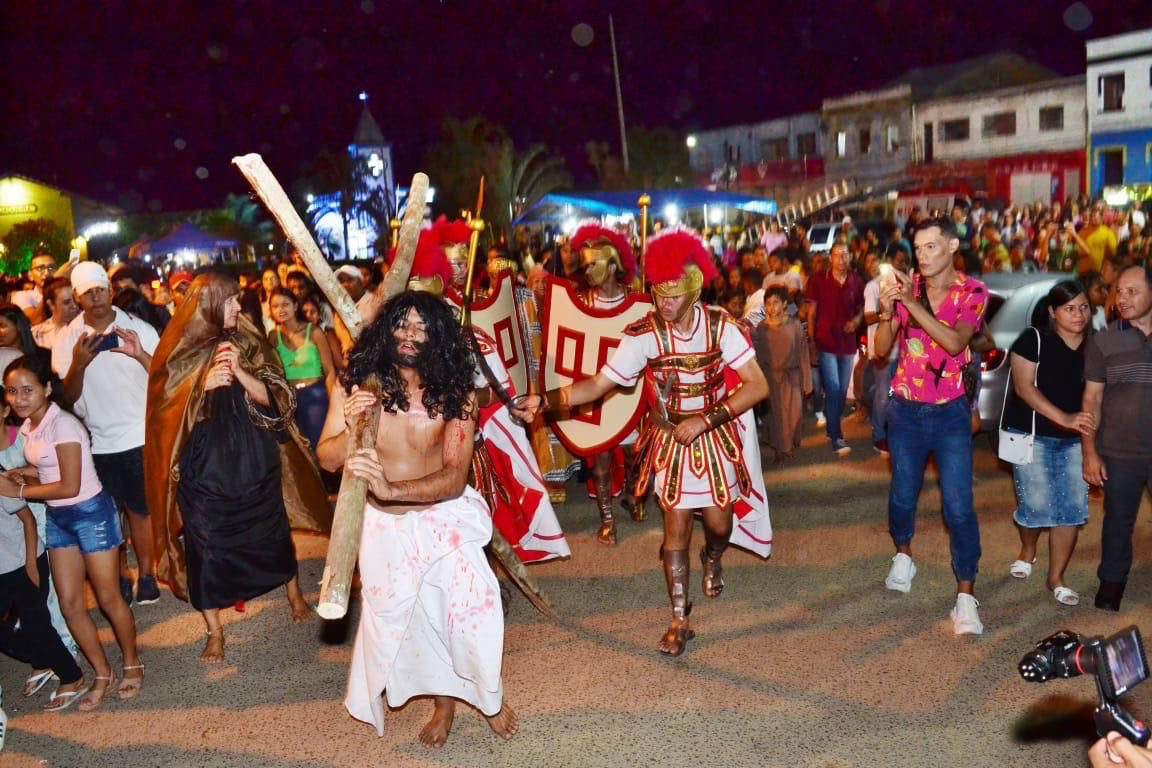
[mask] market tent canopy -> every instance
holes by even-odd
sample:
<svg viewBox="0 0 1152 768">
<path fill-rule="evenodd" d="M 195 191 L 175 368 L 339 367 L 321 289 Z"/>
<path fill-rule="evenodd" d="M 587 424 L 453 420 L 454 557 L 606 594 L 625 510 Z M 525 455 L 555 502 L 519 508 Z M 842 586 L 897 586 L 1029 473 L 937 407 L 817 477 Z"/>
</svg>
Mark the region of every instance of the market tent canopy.
<svg viewBox="0 0 1152 768">
<path fill-rule="evenodd" d="M 551 193 L 544 196 L 519 216 L 514 223 L 550 221 L 562 221 L 569 218 L 631 214 L 635 216 L 639 214 L 638 200 L 644 191 L 608 191 L 580 193 Z M 660 217 L 668 206 L 674 206 L 681 212 L 705 207 L 730 208 L 763 215 L 776 215 L 776 201 L 738 193 L 695 189 L 670 189 L 647 192 L 651 198 L 650 215 Z"/>
<path fill-rule="evenodd" d="M 191 223 L 184 223 L 163 238 L 152 241 L 148 248 L 153 255 L 173 253 L 183 250 L 189 250 L 198 252 L 215 250 L 221 248 L 234 248 L 238 246 L 238 241 L 219 237 L 203 231 Z"/>
</svg>

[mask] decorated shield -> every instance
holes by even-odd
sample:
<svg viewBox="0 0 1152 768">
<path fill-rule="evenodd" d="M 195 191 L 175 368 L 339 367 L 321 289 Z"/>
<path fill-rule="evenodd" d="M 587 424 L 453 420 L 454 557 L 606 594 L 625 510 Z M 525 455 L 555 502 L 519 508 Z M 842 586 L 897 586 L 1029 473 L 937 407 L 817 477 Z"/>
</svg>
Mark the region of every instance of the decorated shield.
<svg viewBox="0 0 1152 768">
<path fill-rule="evenodd" d="M 493 340 L 500 358 L 507 370 L 517 395 L 528 393 L 528 342 L 519 320 L 512 274 L 505 272 L 499 278 L 486 298 L 473 302 L 471 309 L 472 324 L 487 333 Z M 462 304 L 461 296 L 455 290 L 447 290 L 444 297 L 459 310 Z"/>
<path fill-rule="evenodd" d="M 541 362 L 541 382 L 543 390 L 552 390 L 595 375 L 609 359 L 623 336 L 624 328 L 645 316 L 652 307 L 647 294 L 631 293 L 618 305 L 610 309 L 589 307 L 584 303 L 572 283 L 549 276 L 545 291 L 545 299 L 541 322 L 543 342 L 543 358 Z M 551 422 L 550 426 L 561 442 L 571 453 L 581 456 L 592 456 L 614 447 L 636 427 L 644 408 L 642 385 L 629 388 L 617 388 L 598 403 L 580 407 L 573 412 L 571 418 Z"/>
</svg>

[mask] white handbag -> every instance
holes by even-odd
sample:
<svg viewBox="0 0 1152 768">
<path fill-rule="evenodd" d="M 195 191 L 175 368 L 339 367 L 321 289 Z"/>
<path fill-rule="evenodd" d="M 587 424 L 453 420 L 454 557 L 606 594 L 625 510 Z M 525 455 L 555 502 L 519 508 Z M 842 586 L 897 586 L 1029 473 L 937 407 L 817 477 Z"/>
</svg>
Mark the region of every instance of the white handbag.
<svg viewBox="0 0 1152 768">
<path fill-rule="evenodd" d="M 1032 422 L 1030 434 L 1023 434 L 1005 429 L 1003 424 L 1004 414 L 1008 394 L 1012 387 L 1012 375 L 1010 367 L 1005 389 L 1000 418 L 999 427 L 998 455 L 1000 459 L 1009 463 L 1020 465 L 1030 464 L 1033 460 L 1034 441 L 1036 429 L 1036 411 L 1032 408 Z M 1039 331 L 1033 328 L 1037 336 L 1037 363 L 1034 373 L 1034 386 L 1037 384 L 1041 341 Z"/>
</svg>

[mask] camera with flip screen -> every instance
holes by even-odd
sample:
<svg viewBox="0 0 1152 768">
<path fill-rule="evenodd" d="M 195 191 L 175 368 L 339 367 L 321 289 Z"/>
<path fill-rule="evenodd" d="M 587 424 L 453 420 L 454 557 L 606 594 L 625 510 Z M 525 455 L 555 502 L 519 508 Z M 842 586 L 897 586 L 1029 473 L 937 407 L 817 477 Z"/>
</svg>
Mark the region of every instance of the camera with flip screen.
<svg viewBox="0 0 1152 768">
<path fill-rule="evenodd" d="M 1084 639 L 1079 635 L 1066 630 L 1059 631 L 1038 642 L 1034 648 L 1021 659 L 1018 668 L 1023 679 L 1033 682 L 1044 682 L 1056 678 L 1068 678 L 1086 674 L 1094 675 L 1098 696 L 1098 704 L 1094 711 L 1094 719 L 1098 733 L 1102 738 L 1110 731 L 1117 731 L 1134 743 L 1146 746 L 1150 734 L 1148 726 L 1118 705 L 1118 699 L 1148 677 L 1148 667 L 1141 635 L 1137 627 L 1130 626 L 1109 637 Z"/>
</svg>

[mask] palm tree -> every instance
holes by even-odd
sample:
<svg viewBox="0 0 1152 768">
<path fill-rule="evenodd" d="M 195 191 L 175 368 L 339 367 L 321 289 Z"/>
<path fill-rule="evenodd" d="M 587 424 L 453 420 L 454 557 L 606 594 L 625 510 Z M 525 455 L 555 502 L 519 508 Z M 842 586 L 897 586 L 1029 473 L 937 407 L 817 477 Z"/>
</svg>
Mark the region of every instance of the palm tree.
<svg viewBox="0 0 1152 768">
<path fill-rule="evenodd" d="M 260 245 L 266 245 L 273 242 L 280 233 L 278 226 L 267 214 L 267 210 L 250 195 L 228 194 L 222 207 L 205 213 L 197 217 L 195 223 L 206 230 L 237 241 L 251 256 Z"/>
<path fill-rule="evenodd" d="M 513 141 L 502 127 L 481 116 L 474 116 L 463 120 L 450 116 L 442 123 L 443 140 L 429 149 L 425 165 L 435 182 L 439 206 L 451 214 L 473 208 L 478 182 L 483 175 L 487 191 L 482 216 L 488 225 L 488 231 L 494 242 L 508 241 L 513 220 L 529 206 L 551 191 L 572 184 L 563 158 L 550 153 L 544 145 L 533 145 L 523 154 L 518 152 Z"/>
<path fill-rule="evenodd" d="M 561 188 L 571 186 L 572 180 L 562 156 L 552 154 L 544 144 L 534 144 L 523 153 L 518 153 L 510 140 L 502 146 L 492 180 L 494 215 L 493 222 L 494 236 L 498 231 L 507 242 L 513 223 L 518 216 L 548 193 Z"/>
</svg>

